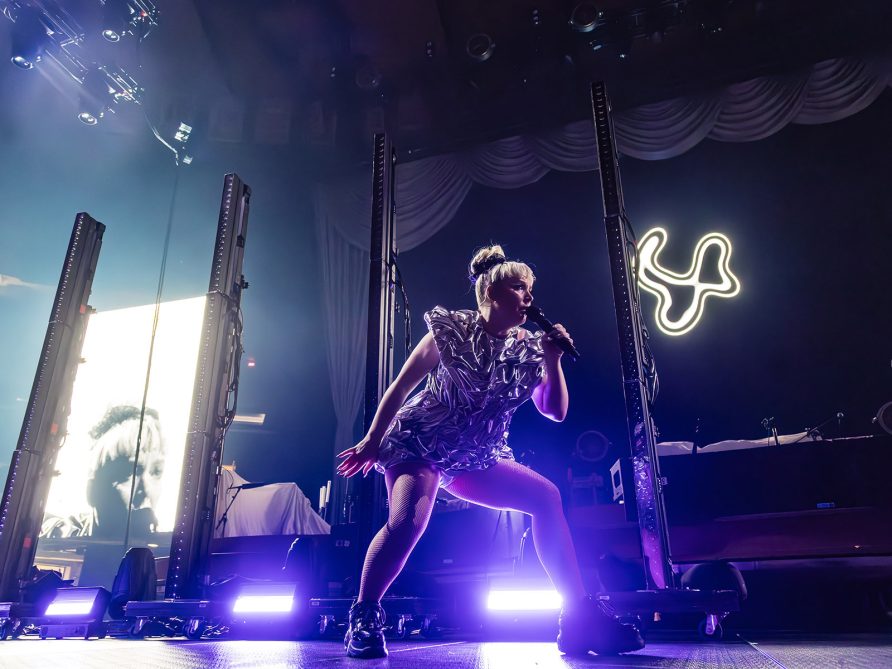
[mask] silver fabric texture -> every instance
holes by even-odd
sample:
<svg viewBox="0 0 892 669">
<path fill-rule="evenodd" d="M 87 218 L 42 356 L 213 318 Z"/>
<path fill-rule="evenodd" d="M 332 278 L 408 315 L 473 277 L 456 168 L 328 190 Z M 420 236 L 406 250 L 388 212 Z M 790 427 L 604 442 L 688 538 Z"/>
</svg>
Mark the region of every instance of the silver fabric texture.
<svg viewBox="0 0 892 669">
<path fill-rule="evenodd" d="M 481 325 L 479 312 L 470 310 L 449 311 L 438 306 L 423 315 L 440 354 L 440 361 L 427 377 L 425 388 L 411 398 L 400 408 L 382 440 L 378 461 L 375 466 L 380 472 L 397 463 L 409 460 L 431 463 L 443 472 L 441 486 L 449 485 L 453 477 L 450 473 L 489 468 L 501 458 L 514 459 L 507 441 L 510 421 L 517 408 L 531 397 L 533 390 L 545 374 L 540 334 L 525 333 L 524 339 L 518 339 L 516 328 L 505 338 L 489 335 Z"/>
</svg>

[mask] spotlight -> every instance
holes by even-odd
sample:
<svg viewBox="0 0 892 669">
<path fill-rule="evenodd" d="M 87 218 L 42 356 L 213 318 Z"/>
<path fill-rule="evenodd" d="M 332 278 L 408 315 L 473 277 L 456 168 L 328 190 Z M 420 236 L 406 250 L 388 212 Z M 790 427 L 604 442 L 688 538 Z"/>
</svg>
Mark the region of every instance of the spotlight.
<svg viewBox="0 0 892 669">
<path fill-rule="evenodd" d="M 129 3 L 125 0 L 105 0 L 103 3 L 103 28 L 101 32 L 102 37 L 111 42 L 119 42 L 124 35 L 129 31 L 132 16 L 134 12 Z"/>
<path fill-rule="evenodd" d="M 113 97 L 113 91 L 110 87 L 104 71 L 98 67 L 92 67 L 85 75 L 82 83 L 84 88 L 79 101 L 80 110 L 77 116 L 82 123 L 92 126 L 96 125 L 110 107 Z"/>
<path fill-rule="evenodd" d="M 486 606 L 489 611 L 540 611 L 559 610 L 562 605 L 562 597 L 553 589 L 507 589 L 503 587 L 491 589 L 488 594 Z"/>
<path fill-rule="evenodd" d="M 233 604 L 232 609 L 232 614 L 249 615 L 265 615 L 290 614 L 294 609 L 295 592 L 296 586 L 292 583 L 257 583 L 253 584 L 244 584 Z"/>
<path fill-rule="evenodd" d="M 596 28 L 603 16 L 603 11 L 599 10 L 596 4 L 591 2 L 580 2 L 573 9 L 570 16 L 569 23 L 574 31 L 582 33 L 587 33 L 592 31 Z"/>
<path fill-rule="evenodd" d="M 11 63 L 22 69 L 31 69 L 40 61 L 45 50 L 48 35 L 46 25 L 43 20 L 41 12 L 34 7 L 24 6 L 17 11 L 11 36 L 12 48 Z"/>
<path fill-rule="evenodd" d="M 103 17 L 101 34 L 103 38 L 115 44 L 128 35 L 136 35 L 140 41 L 147 36 L 151 28 L 156 25 L 158 12 L 151 0 L 100 0 L 103 6 Z"/>
<path fill-rule="evenodd" d="M 86 125 L 91 126 L 98 124 L 98 118 L 90 112 L 83 111 L 78 113 L 77 117 L 80 121 Z M 102 116 L 101 112 L 99 116 Z"/>
<path fill-rule="evenodd" d="M 468 56 L 472 59 L 479 62 L 485 62 L 492 56 L 496 46 L 490 35 L 483 33 L 477 33 L 468 38 L 466 45 L 466 51 Z"/>
<path fill-rule="evenodd" d="M 111 597 L 109 591 L 101 587 L 75 587 L 71 588 L 59 588 L 44 614 L 39 634 L 41 638 L 54 637 L 58 638 L 71 637 L 88 638 L 92 636 L 104 637 L 107 632 L 103 619 Z"/>
<path fill-rule="evenodd" d="M 549 635 L 556 631 L 557 613 L 562 605 L 562 598 L 545 578 L 536 576 L 516 576 L 495 579 L 489 584 L 485 604 L 483 623 L 489 632 L 498 636 L 504 635 L 530 640 L 544 633 Z"/>
<path fill-rule="evenodd" d="M 11 58 L 11 62 L 18 67 L 25 69 L 29 69 L 33 68 L 34 64 L 26 58 L 20 55 L 16 55 Z"/>
<path fill-rule="evenodd" d="M 373 91 L 379 88 L 382 82 L 383 76 L 379 68 L 366 56 L 361 56 L 357 58 L 355 70 L 354 81 L 357 87 L 362 90 L 368 92 Z"/>
</svg>

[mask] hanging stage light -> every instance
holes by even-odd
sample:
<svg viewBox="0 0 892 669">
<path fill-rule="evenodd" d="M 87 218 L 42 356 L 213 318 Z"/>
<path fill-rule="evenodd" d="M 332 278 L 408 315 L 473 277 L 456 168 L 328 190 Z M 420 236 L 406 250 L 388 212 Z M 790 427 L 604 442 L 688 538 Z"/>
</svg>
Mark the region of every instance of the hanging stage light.
<svg viewBox="0 0 892 669">
<path fill-rule="evenodd" d="M 96 125 L 110 107 L 113 101 L 113 89 L 110 88 L 105 72 L 100 67 L 92 67 L 85 75 L 83 81 L 83 91 L 80 97 L 78 119 L 83 123 L 91 126 Z"/>
<path fill-rule="evenodd" d="M 47 44 L 48 38 L 47 26 L 43 20 L 43 14 L 37 9 L 30 6 L 22 6 L 16 13 L 14 25 L 11 32 L 12 51 L 11 56 L 11 63 L 22 69 L 31 69 L 41 60 Z"/>
<path fill-rule="evenodd" d="M 572 11 L 568 22 L 573 30 L 580 33 L 587 33 L 593 31 L 602 21 L 604 12 L 598 8 L 594 2 L 581 2 L 576 5 Z"/>
<path fill-rule="evenodd" d="M 101 34 L 103 38 L 110 42 L 117 43 L 129 31 L 132 16 L 134 11 L 126 0 L 105 0 L 103 3 L 103 18 Z"/>
<path fill-rule="evenodd" d="M 480 62 L 485 62 L 493 55 L 496 45 L 491 36 L 485 33 L 478 33 L 469 37 L 466 44 L 466 54 L 473 60 Z"/>
<path fill-rule="evenodd" d="M 140 40 L 144 39 L 152 28 L 157 24 L 158 10 L 150 0 L 100 0 L 103 7 L 103 18 L 101 34 L 103 38 L 110 42 L 116 43 L 128 35 L 135 35 Z"/>
</svg>

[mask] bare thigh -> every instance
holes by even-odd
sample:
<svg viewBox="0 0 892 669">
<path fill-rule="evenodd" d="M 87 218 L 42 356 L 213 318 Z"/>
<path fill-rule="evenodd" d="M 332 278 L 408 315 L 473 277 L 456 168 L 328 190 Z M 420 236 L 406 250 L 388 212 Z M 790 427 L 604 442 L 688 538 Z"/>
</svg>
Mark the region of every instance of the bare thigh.
<svg viewBox="0 0 892 669">
<path fill-rule="evenodd" d="M 539 513 L 553 511 L 562 507 L 559 490 L 551 481 L 532 470 L 512 460 L 503 459 L 490 468 L 484 470 L 464 472 L 458 475 L 446 489 L 458 498 L 487 507 L 502 510 L 513 510 L 534 515 Z"/>
</svg>

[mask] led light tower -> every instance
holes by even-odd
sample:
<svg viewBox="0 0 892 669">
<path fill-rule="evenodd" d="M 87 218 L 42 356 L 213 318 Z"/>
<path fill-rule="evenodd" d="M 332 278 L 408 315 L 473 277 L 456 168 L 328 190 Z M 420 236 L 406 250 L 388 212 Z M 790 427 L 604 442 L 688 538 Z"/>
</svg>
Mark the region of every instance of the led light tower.
<svg viewBox="0 0 892 669">
<path fill-rule="evenodd" d="M 54 475 L 57 454 L 65 434 L 74 379 L 81 356 L 81 349 L 91 307 L 87 305 L 105 226 L 83 212 L 76 217 L 53 305 L 47 330 L 19 439 L 13 455 L 0 507 L 0 600 L 13 601 L 18 599 L 20 586 L 27 580 L 35 556 L 37 539 L 43 518 L 49 487 Z"/>
<path fill-rule="evenodd" d="M 242 291 L 248 286 L 241 273 L 244 253 L 251 191 L 235 174 L 228 174 L 225 179 L 205 312 L 182 474 L 176 521 L 172 538 L 165 597 L 177 599 L 201 596 L 208 580 L 207 570 L 210 545 L 214 524 L 214 513 L 225 432 L 235 418 L 234 394 L 238 384 L 238 368 L 241 351 L 241 322 L 240 303 Z"/>
</svg>

